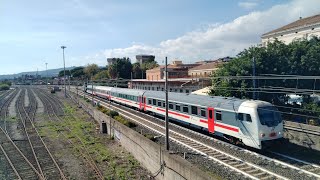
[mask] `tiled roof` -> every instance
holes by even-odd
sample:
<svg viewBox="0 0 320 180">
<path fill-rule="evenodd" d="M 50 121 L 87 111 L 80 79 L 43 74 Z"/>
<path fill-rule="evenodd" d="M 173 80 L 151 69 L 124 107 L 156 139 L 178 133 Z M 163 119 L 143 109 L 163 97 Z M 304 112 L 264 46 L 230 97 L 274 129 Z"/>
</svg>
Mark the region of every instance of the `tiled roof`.
<svg viewBox="0 0 320 180">
<path fill-rule="evenodd" d="M 318 23 L 320 23 L 320 14 L 316 15 L 309 17 L 297 20 L 297 21 L 291 23 L 277 29 L 271 31 L 262 35 L 263 36 L 264 36 L 275 33 L 291 29 L 299 27 L 306 26 Z"/>
<path fill-rule="evenodd" d="M 223 63 L 214 62 L 210 62 L 212 63 L 201 64 L 203 65 L 197 66 L 195 67 L 190 69 L 190 71 L 195 70 L 199 70 L 210 69 L 214 69 L 218 67 L 218 65 L 219 65 Z"/>
</svg>

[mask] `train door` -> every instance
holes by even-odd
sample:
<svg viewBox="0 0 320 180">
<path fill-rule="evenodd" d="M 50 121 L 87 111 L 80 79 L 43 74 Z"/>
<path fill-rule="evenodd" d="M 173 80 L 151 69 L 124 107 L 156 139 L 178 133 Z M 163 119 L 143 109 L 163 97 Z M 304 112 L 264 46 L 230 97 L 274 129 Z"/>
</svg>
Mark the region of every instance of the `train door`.
<svg viewBox="0 0 320 180">
<path fill-rule="evenodd" d="M 139 106 L 139 110 L 142 110 L 142 97 L 140 96 L 138 96 Z"/>
<path fill-rule="evenodd" d="M 214 133 L 214 108 L 208 108 L 208 130 L 210 133 Z"/>
<path fill-rule="evenodd" d="M 144 112 L 145 110 L 146 112 L 146 97 L 143 97 Z"/>
</svg>

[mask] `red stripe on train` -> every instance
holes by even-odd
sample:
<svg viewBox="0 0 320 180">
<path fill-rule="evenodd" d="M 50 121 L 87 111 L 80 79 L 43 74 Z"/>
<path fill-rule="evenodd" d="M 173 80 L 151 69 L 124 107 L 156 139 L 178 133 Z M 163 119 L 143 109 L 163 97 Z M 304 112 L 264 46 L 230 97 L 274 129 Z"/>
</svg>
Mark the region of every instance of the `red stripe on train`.
<svg viewBox="0 0 320 180">
<path fill-rule="evenodd" d="M 220 124 L 216 124 L 216 122 L 214 125 L 221 128 L 229 130 L 236 132 L 239 132 L 239 129 L 224 125 Z"/>
<path fill-rule="evenodd" d="M 174 112 L 170 111 L 168 111 L 168 113 L 179 116 L 186 118 L 190 118 L 190 116 L 185 115 Z M 157 110 L 164 112 L 165 112 L 165 110 L 160 108 L 157 108 Z"/>
<path fill-rule="evenodd" d="M 209 122 L 206 120 L 200 119 L 200 122 L 208 124 L 207 123 Z"/>
</svg>

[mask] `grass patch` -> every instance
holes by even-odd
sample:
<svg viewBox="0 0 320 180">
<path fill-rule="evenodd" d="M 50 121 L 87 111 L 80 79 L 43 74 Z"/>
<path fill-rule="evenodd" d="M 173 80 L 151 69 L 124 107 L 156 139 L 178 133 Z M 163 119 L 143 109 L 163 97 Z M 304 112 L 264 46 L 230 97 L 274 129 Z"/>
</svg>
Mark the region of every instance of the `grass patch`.
<svg viewBox="0 0 320 180">
<path fill-rule="evenodd" d="M 129 156 L 126 154 L 120 159 L 116 152 L 111 151 L 106 147 L 105 143 L 108 142 L 107 136 L 102 138 L 97 136 L 95 130 L 97 125 L 92 121 L 87 121 L 87 115 L 78 113 L 76 108 L 66 105 L 64 110 L 66 114 L 64 117 L 62 122 L 56 122 L 59 124 L 50 124 L 53 122 L 48 122 L 47 121 L 48 125 L 47 129 L 55 134 L 62 132 L 65 134 L 68 140 L 74 142 L 73 150 L 76 156 L 80 152 L 78 151 L 83 151 L 84 146 L 86 150 L 93 158 L 96 163 L 104 166 L 107 165 L 107 167 L 103 173 L 106 179 L 134 179 L 135 175 L 134 170 L 138 168 L 139 164 L 134 158 Z M 107 110 L 102 107 L 98 106 L 99 110 L 106 114 L 110 114 L 120 121 L 129 126 L 132 126 L 132 124 L 126 121 L 116 113 Z M 108 140 L 112 143 L 114 141 Z M 77 140 L 80 139 L 81 143 Z M 69 127 L 70 131 L 67 130 Z"/>
</svg>

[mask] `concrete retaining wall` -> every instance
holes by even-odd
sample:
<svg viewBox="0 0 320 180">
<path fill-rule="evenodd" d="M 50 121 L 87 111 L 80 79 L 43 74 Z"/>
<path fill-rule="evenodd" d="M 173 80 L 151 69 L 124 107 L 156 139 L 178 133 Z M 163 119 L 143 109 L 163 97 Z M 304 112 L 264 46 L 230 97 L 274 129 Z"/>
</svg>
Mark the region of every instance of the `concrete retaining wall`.
<svg viewBox="0 0 320 180">
<path fill-rule="evenodd" d="M 156 179 L 163 180 L 174 179 L 178 180 L 182 179 L 199 180 L 214 179 L 206 173 L 200 170 L 189 162 L 185 160 L 179 156 L 171 154 L 165 150 L 160 148 L 158 144 L 146 138 L 142 135 L 126 126 L 111 118 L 107 116 L 98 110 L 92 107 L 90 104 L 80 100 L 80 102 L 84 110 L 85 110 L 101 125 L 102 121 L 106 123 L 109 135 L 113 135 L 115 139 L 119 141 L 124 148 L 128 151 L 146 168 L 153 173 L 158 172 L 161 168 L 161 164 L 165 164 L 161 172 L 156 177 Z"/>
<path fill-rule="evenodd" d="M 285 122 L 285 130 L 284 137 L 290 141 L 290 142 L 303 146 L 316 150 L 320 151 L 320 128 L 319 126 L 315 126 L 304 124 L 294 122 L 286 121 Z M 299 130 L 294 130 L 297 128 Z M 314 135 L 317 134 L 319 135 Z"/>
</svg>

